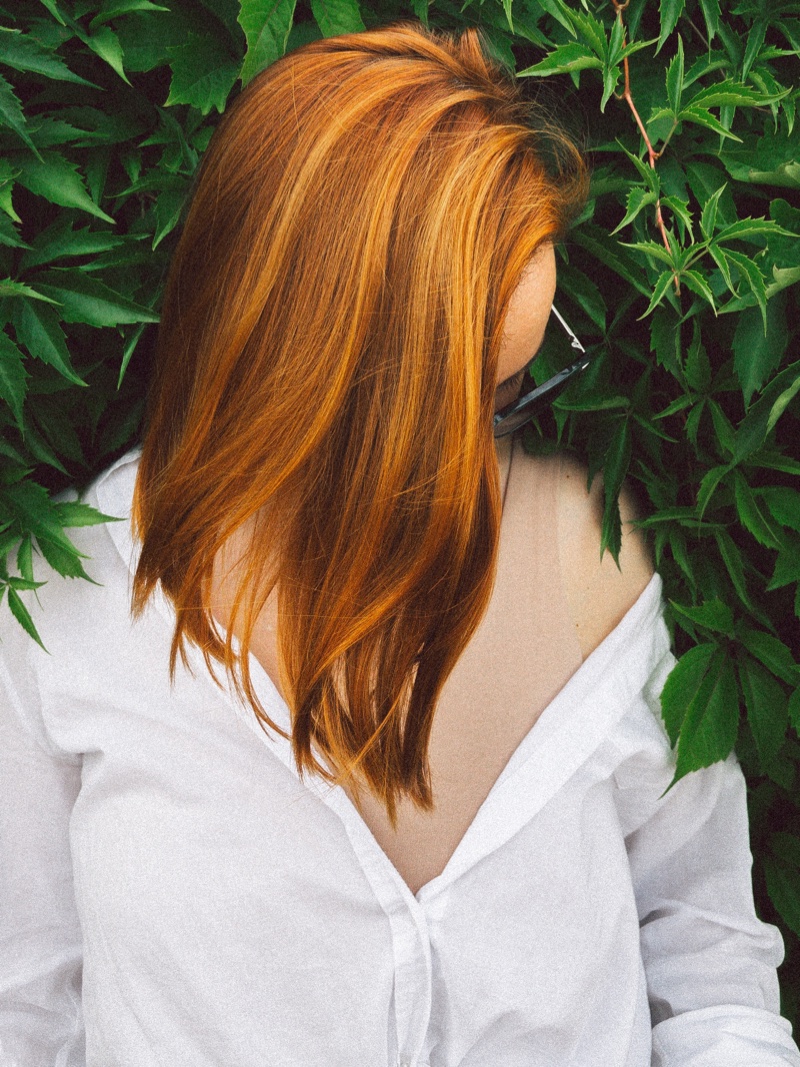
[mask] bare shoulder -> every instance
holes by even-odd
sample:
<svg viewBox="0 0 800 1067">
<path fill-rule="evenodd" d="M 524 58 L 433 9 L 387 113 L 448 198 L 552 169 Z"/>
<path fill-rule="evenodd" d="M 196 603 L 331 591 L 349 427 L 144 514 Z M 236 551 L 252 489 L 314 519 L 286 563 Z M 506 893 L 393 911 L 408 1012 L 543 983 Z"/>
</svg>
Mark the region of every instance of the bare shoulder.
<svg viewBox="0 0 800 1067">
<path fill-rule="evenodd" d="M 608 550 L 600 557 L 600 545 L 604 485 L 600 473 L 594 478 L 591 489 L 587 490 L 587 468 L 571 456 L 562 454 L 550 460 L 558 465 L 558 530 L 559 554 L 564 585 L 584 659 L 588 656 L 615 627 L 637 600 L 653 576 L 654 568 L 648 547 L 642 534 L 631 522 L 639 516 L 634 496 L 625 484 L 619 498 L 622 533 L 619 568 Z"/>
</svg>

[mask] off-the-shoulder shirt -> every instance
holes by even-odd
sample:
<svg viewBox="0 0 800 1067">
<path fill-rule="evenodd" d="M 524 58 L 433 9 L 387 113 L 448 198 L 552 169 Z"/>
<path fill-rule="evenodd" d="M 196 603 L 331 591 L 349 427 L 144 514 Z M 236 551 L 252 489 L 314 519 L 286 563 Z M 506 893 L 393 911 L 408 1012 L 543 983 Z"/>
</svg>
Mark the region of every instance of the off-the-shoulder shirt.
<svg viewBox="0 0 800 1067">
<path fill-rule="evenodd" d="M 0 1066 L 23 1067 L 800 1067 L 789 1022 L 780 1016 L 776 969 L 783 957 L 783 939 L 754 913 L 744 778 L 735 757 L 684 776 L 668 791 L 675 763 L 660 715 L 659 693 L 674 661 L 664 620 L 661 578 L 656 574 L 624 617 L 551 701 L 511 757 L 442 873 L 413 895 L 343 791 L 312 775 L 300 780 L 288 741 L 262 728 L 227 683 L 217 687 L 194 645 L 170 685 L 167 656 L 175 615 L 160 592 L 136 623 L 128 612 L 136 550 L 127 521 L 72 530 L 97 586 L 47 573 L 47 583 L 28 601 L 47 653 L 2 609 L 0 629 Z M 97 479 L 84 499 L 108 515 L 128 517 L 139 453 L 133 450 Z M 256 693 L 274 721 L 290 733 L 290 713 L 265 671 L 250 657 Z"/>
</svg>

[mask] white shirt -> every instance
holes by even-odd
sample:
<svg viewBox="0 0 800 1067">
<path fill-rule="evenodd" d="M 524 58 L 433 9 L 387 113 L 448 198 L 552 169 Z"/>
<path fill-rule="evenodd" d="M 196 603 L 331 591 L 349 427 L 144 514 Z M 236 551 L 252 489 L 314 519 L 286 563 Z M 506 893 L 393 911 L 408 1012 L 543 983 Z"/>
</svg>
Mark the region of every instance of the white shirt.
<svg viewBox="0 0 800 1067">
<path fill-rule="evenodd" d="M 168 651 L 175 617 L 160 592 L 137 624 L 128 616 L 135 551 L 127 521 L 70 531 L 99 587 L 61 578 L 38 561 L 41 608 L 26 596 L 49 656 L 25 634 L 3 605 L 0 628 L 0 1067 L 652 1067 L 800 1067 L 789 1023 L 780 1017 L 776 968 L 784 956 L 781 935 L 754 915 L 744 780 L 735 757 L 688 775 L 663 796 L 675 766 L 660 715 L 659 692 L 672 665 L 658 576 L 548 706 L 513 755 L 442 873 L 413 895 L 343 792 L 314 777 L 299 779 L 288 740 L 262 731 L 253 712 L 211 679 L 200 651 L 190 645 L 191 673 L 178 662 L 174 688 L 168 679 Z M 85 498 L 108 515 L 128 516 L 138 457 L 133 451 L 100 476 Z M 275 721 L 289 732 L 289 711 L 255 657 L 250 658 L 256 692 Z"/>
</svg>

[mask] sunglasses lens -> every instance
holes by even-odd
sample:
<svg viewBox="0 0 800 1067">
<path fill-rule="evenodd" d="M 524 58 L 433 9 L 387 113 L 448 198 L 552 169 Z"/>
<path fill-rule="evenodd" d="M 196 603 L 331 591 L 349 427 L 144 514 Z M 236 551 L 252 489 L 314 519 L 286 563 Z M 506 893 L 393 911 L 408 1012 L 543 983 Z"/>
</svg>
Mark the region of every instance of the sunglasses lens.
<svg viewBox="0 0 800 1067">
<path fill-rule="evenodd" d="M 561 393 L 566 387 L 574 376 L 584 370 L 589 365 L 590 359 L 585 355 L 553 377 L 536 391 L 536 395 L 532 395 L 529 401 L 496 421 L 494 427 L 494 437 L 501 437 L 513 432 L 535 416 L 542 408 L 550 405 Z"/>
<path fill-rule="evenodd" d="M 542 406 L 538 398 L 531 403 L 499 420 L 495 425 L 494 430 L 495 437 L 502 436 L 513 432 L 522 426 L 537 414 Z"/>
</svg>

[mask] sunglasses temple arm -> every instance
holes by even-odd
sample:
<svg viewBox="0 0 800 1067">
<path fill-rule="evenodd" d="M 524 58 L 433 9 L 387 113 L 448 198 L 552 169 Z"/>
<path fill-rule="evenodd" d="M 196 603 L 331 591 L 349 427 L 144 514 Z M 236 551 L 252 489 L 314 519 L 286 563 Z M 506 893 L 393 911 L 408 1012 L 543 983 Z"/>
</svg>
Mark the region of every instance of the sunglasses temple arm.
<svg viewBox="0 0 800 1067">
<path fill-rule="evenodd" d="M 575 348 L 585 353 L 585 349 L 564 318 L 553 304 L 551 306 L 551 310 L 556 316 L 564 329 L 571 338 L 571 347 Z"/>
</svg>

